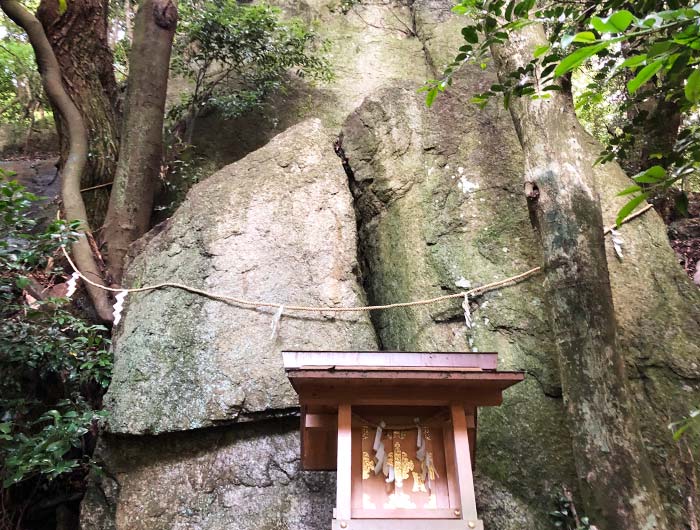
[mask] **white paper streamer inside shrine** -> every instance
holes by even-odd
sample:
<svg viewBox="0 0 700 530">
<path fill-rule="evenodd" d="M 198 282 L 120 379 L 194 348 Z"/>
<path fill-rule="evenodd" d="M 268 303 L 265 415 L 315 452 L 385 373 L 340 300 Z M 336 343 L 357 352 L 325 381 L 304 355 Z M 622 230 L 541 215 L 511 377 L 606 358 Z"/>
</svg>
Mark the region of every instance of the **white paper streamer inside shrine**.
<svg viewBox="0 0 700 530">
<path fill-rule="evenodd" d="M 384 484 L 393 485 L 393 490 L 384 490 L 386 501 L 381 507 L 386 509 L 395 508 L 404 508 L 415 509 L 417 505 L 411 497 L 414 493 L 427 495 L 422 508 L 434 507 L 435 502 L 434 491 L 435 482 L 439 475 L 436 469 L 432 450 L 430 429 L 421 425 L 419 418 L 414 418 L 415 429 L 389 429 L 384 421 L 379 422 L 374 433 L 372 448 L 375 455 L 371 458 L 366 450 L 365 442 L 369 441 L 369 426 L 365 425 L 362 430 L 363 450 L 363 468 L 362 475 L 363 481 L 370 480 L 375 476 L 382 476 Z M 374 509 L 378 505 L 365 493 L 363 503 L 365 508 Z M 404 490 L 406 481 L 412 478 L 413 482 L 410 492 Z M 411 443 L 414 437 L 408 433 L 415 433 L 415 443 Z M 389 452 L 385 445 L 389 443 Z"/>
</svg>

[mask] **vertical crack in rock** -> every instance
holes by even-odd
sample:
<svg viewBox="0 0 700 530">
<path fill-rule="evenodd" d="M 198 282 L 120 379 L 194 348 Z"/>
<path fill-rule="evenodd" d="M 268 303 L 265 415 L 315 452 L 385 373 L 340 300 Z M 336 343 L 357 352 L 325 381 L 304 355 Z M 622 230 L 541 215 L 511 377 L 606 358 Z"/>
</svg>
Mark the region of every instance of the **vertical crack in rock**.
<svg viewBox="0 0 700 530">
<path fill-rule="evenodd" d="M 359 207 L 357 198 L 361 194 L 359 188 L 370 183 L 361 184 L 356 181 L 354 172 L 346 155 L 343 146 L 343 133 L 342 130 L 333 145 L 336 155 L 340 158 L 342 166 L 348 178 L 348 184 L 352 196 L 356 222 L 356 233 L 357 267 L 354 271 L 358 284 L 362 286 L 368 304 L 373 305 L 379 304 L 368 289 L 369 285 L 367 281 L 368 275 L 368 267 L 366 251 L 364 244 L 364 239 L 361 235 L 363 229 L 362 212 Z M 378 346 L 380 350 L 385 349 L 379 327 L 380 323 L 376 317 L 377 312 L 372 311 L 369 315 L 377 337 Z"/>
<path fill-rule="evenodd" d="M 414 36 L 421 42 L 425 62 L 432 75 L 433 79 L 442 73 L 438 69 L 438 67 L 435 63 L 426 43 L 426 36 L 422 28 L 417 19 L 416 6 L 417 0 L 413 0 L 409 3 L 409 7 L 411 16 L 411 23 Z"/>
</svg>

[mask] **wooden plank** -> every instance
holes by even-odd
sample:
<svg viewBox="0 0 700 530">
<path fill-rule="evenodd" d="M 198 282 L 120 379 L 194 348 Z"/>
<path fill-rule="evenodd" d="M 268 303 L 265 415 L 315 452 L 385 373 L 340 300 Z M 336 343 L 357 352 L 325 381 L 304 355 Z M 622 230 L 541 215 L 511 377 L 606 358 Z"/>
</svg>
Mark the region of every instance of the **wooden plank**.
<svg viewBox="0 0 700 530">
<path fill-rule="evenodd" d="M 455 459 L 462 514 L 462 518 L 468 522 L 477 520 L 477 516 L 470 451 L 465 413 L 464 408 L 462 404 L 454 404 L 450 407 L 451 412 L 454 436 Z"/>
<path fill-rule="evenodd" d="M 303 366 L 366 366 L 405 367 L 409 366 L 418 367 L 477 367 L 487 370 L 495 370 L 497 366 L 497 353 L 493 352 L 474 353 L 470 352 L 452 352 L 448 353 L 434 352 L 378 352 L 298 351 L 282 351 L 284 368 L 299 368 Z"/>
<path fill-rule="evenodd" d="M 307 429 L 336 430 L 338 425 L 337 420 L 337 415 L 331 414 L 322 414 L 306 413 L 304 416 L 304 427 Z"/>
<path fill-rule="evenodd" d="M 352 428 L 351 407 L 348 403 L 339 404 L 338 413 L 338 432 L 337 455 L 337 485 L 336 508 L 336 516 L 338 520 L 348 522 L 351 517 L 351 510 L 352 460 L 351 456 L 352 450 Z"/>
<path fill-rule="evenodd" d="M 376 367 L 372 370 L 352 368 L 338 369 L 339 368 L 323 369 L 292 368 L 287 370 L 288 377 L 293 380 L 300 381 L 309 380 L 318 381 L 335 379 L 348 380 L 365 380 L 376 379 L 399 380 L 403 379 L 412 380 L 446 380 L 483 382 L 487 384 L 504 384 L 508 386 L 524 379 L 524 373 L 520 371 L 504 371 L 500 372 L 480 370 L 442 369 L 422 369 L 416 368 L 409 371 L 382 367 Z"/>
<path fill-rule="evenodd" d="M 356 387 L 340 383 L 315 382 L 298 386 L 301 404 L 309 406 L 318 406 L 325 405 L 334 406 L 343 401 L 354 405 L 397 406 L 401 405 L 412 406 L 442 406 L 447 407 L 452 403 L 458 401 L 480 406 L 491 406 L 500 405 L 502 401 L 502 395 L 501 390 L 497 388 L 479 387 L 473 388 L 469 386 L 457 385 L 446 385 L 438 381 L 434 381 L 426 383 L 415 382 L 407 385 L 396 385 L 389 382 L 373 381 L 372 383 Z"/>
<path fill-rule="evenodd" d="M 302 469 L 310 471 L 320 471 L 335 470 L 337 463 L 337 433 L 335 430 L 303 429 L 302 431 L 303 449 L 302 454 Z"/>
<path fill-rule="evenodd" d="M 332 521 L 332 530 L 441 530 L 484 530 L 483 523 L 477 520 L 473 522 L 475 526 L 468 526 L 462 519 L 432 519 L 428 520 L 424 519 L 410 519 L 402 520 L 380 519 L 354 519 L 348 522 L 342 521 L 336 519 Z"/>
<path fill-rule="evenodd" d="M 362 495 L 363 491 L 362 484 L 362 469 L 363 465 L 362 458 L 363 443 L 362 434 L 362 427 L 355 424 L 352 428 L 352 451 L 350 457 L 352 461 L 351 467 L 352 479 L 351 500 L 352 504 L 351 509 L 351 517 L 356 517 L 356 513 L 358 509 L 362 509 Z"/>
<path fill-rule="evenodd" d="M 326 370 L 355 371 L 389 371 L 412 372 L 446 372 L 450 373 L 463 372 L 483 372 L 484 370 L 479 367 L 450 367 L 448 371 L 445 367 L 415 366 L 393 366 L 389 367 L 381 366 L 347 366 L 338 365 L 331 367 L 302 366 L 298 369 L 303 370 Z"/>
<path fill-rule="evenodd" d="M 468 436 L 470 447 L 471 462 L 473 471 L 475 470 L 476 460 L 478 413 L 478 408 L 475 406 L 466 406 L 465 409 L 467 412 L 467 422 Z"/>
<path fill-rule="evenodd" d="M 360 509 L 353 510 L 353 520 L 358 519 L 460 519 L 452 509 L 423 509 L 419 508 L 415 509 Z"/>
<path fill-rule="evenodd" d="M 445 459 L 449 501 L 449 505 L 451 510 L 461 509 L 461 503 L 459 495 L 459 491 L 457 482 L 458 478 L 456 470 L 455 459 L 454 437 L 452 425 L 451 423 L 443 428 L 443 439 Z"/>
</svg>

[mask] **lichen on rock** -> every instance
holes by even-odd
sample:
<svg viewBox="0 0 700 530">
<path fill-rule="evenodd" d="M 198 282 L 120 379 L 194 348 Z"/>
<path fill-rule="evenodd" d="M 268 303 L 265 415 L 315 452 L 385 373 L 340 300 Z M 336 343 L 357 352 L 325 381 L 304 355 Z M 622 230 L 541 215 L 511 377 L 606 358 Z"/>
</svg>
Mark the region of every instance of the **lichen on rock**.
<svg viewBox="0 0 700 530">
<path fill-rule="evenodd" d="M 185 202 L 157 233 L 151 234 L 129 268 L 127 283 L 134 286 L 176 281 L 209 291 L 261 301 L 326 306 L 363 305 L 365 296 L 357 281 L 354 209 L 344 173 L 333 150 L 333 136 L 315 119 L 290 128 L 263 148 L 214 175 L 192 189 Z M 129 434 L 155 434 L 293 413 L 298 400 L 282 371 L 281 349 L 326 349 L 329 344 L 338 349 L 376 349 L 375 335 L 367 313 L 284 315 L 277 337 L 271 333 L 272 311 L 259 311 L 173 289 L 163 289 L 130 296 L 127 310 L 114 338 L 115 363 L 114 378 L 106 397 L 110 432 Z"/>
</svg>

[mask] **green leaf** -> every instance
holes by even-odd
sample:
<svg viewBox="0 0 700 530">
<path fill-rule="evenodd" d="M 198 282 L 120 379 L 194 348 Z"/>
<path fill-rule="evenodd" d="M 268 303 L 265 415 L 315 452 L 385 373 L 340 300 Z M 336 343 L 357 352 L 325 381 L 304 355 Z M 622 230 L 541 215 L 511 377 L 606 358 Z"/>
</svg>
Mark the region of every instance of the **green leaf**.
<svg viewBox="0 0 700 530">
<path fill-rule="evenodd" d="M 58 0 L 58 11 L 59 15 L 63 15 L 67 10 L 67 0 Z"/>
<path fill-rule="evenodd" d="M 664 59 L 659 59 L 647 65 L 637 73 L 635 77 L 626 84 L 630 95 L 634 94 L 641 86 L 652 78 L 662 67 L 664 63 Z"/>
<path fill-rule="evenodd" d="M 46 448 L 46 452 L 55 452 L 61 455 L 65 453 L 69 448 L 65 441 L 61 440 L 49 444 Z"/>
<path fill-rule="evenodd" d="M 638 185 L 633 185 L 617 193 L 617 196 L 622 196 L 637 192 L 642 190 L 642 188 Z"/>
<path fill-rule="evenodd" d="M 476 27 L 472 26 L 469 26 L 462 28 L 461 32 L 465 40 L 470 43 L 475 44 L 479 42 L 479 39 Z"/>
<path fill-rule="evenodd" d="M 588 59 L 602 50 L 607 47 L 607 43 L 600 43 L 590 46 L 580 48 L 567 56 L 559 63 L 554 72 L 555 77 L 558 77 L 567 73 L 577 68 Z"/>
<path fill-rule="evenodd" d="M 549 44 L 545 44 L 537 47 L 534 52 L 534 58 L 538 58 L 544 54 L 549 50 L 551 46 Z"/>
<path fill-rule="evenodd" d="M 529 11 L 533 8 L 535 4 L 535 0 L 523 0 L 516 5 L 514 9 L 515 15 L 519 17 L 527 17 Z"/>
<path fill-rule="evenodd" d="M 651 45 L 647 51 L 648 57 L 654 57 L 660 55 L 669 51 L 672 46 L 672 42 L 667 40 L 663 40 L 655 43 Z"/>
<path fill-rule="evenodd" d="M 30 282 L 28 278 L 24 276 L 20 276 L 16 278 L 15 283 L 18 289 L 24 289 L 29 286 Z"/>
<path fill-rule="evenodd" d="M 627 29 L 635 18 L 628 10 L 621 10 L 614 13 L 610 16 L 604 19 L 596 16 L 592 17 L 590 21 L 591 25 L 601 34 L 608 33 L 621 33 L 627 30 Z"/>
<path fill-rule="evenodd" d="M 685 95 L 687 100 L 692 103 L 697 103 L 700 98 L 700 69 L 696 68 L 692 72 L 688 78 L 685 87 Z"/>
<path fill-rule="evenodd" d="M 641 203 L 648 197 L 649 193 L 643 193 L 629 200 L 620 210 L 616 218 L 616 224 L 618 228 L 629 214 Z"/>
<path fill-rule="evenodd" d="M 590 23 L 593 28 L 601 34 L 614 32 L 615 28 L 611 25 L 608 25 L 602 18 L 595 16 L 591 18 Z"/>
<path fill-rule="evenodd" d="M 686 217 L 689 215 L 688 210 L 689 203 L 687 194 L 685 192 L 681 192 L 676 198 L 675 203 L 675 208 L 682 216 Z"/>
<path fill-rule="evenodd" d="M 666 170 L 662 166 L 656 165 L 633 177 L 633 180 L 638 183 L 656 184 L 664 180 L 666 174 Z"/>
<path fill-rule="evenodd" d="M 630 25 L 635 19 L 633 14 L 627 10 L 621 10 L 609 16 L 608 23 L 616 27 L 619 32 L 625 32 Z"/>
<path fill-rule="evenodd" d="M 427 93 L 425 102 L 427 107 L 431 107 L 437 95 L 438 91 L 438 89 L 436 85 L 435 87 L 431 88 Z"/>
<path fill-rule="evenodd" d="M 595 42 L 597 39 L 594 33 L 589 31 L 586 31 L 576 34 L 573 39 L 573 42 L 590 43 Z"/>
<path fill-rule="evenodd" d="M 633 56 L 628 58 L 619 65 L 619 68 L 633 68 L 642 64 L 646 62 L 647 58 L 647 54 L 641 54 Z"/>
</svg>

